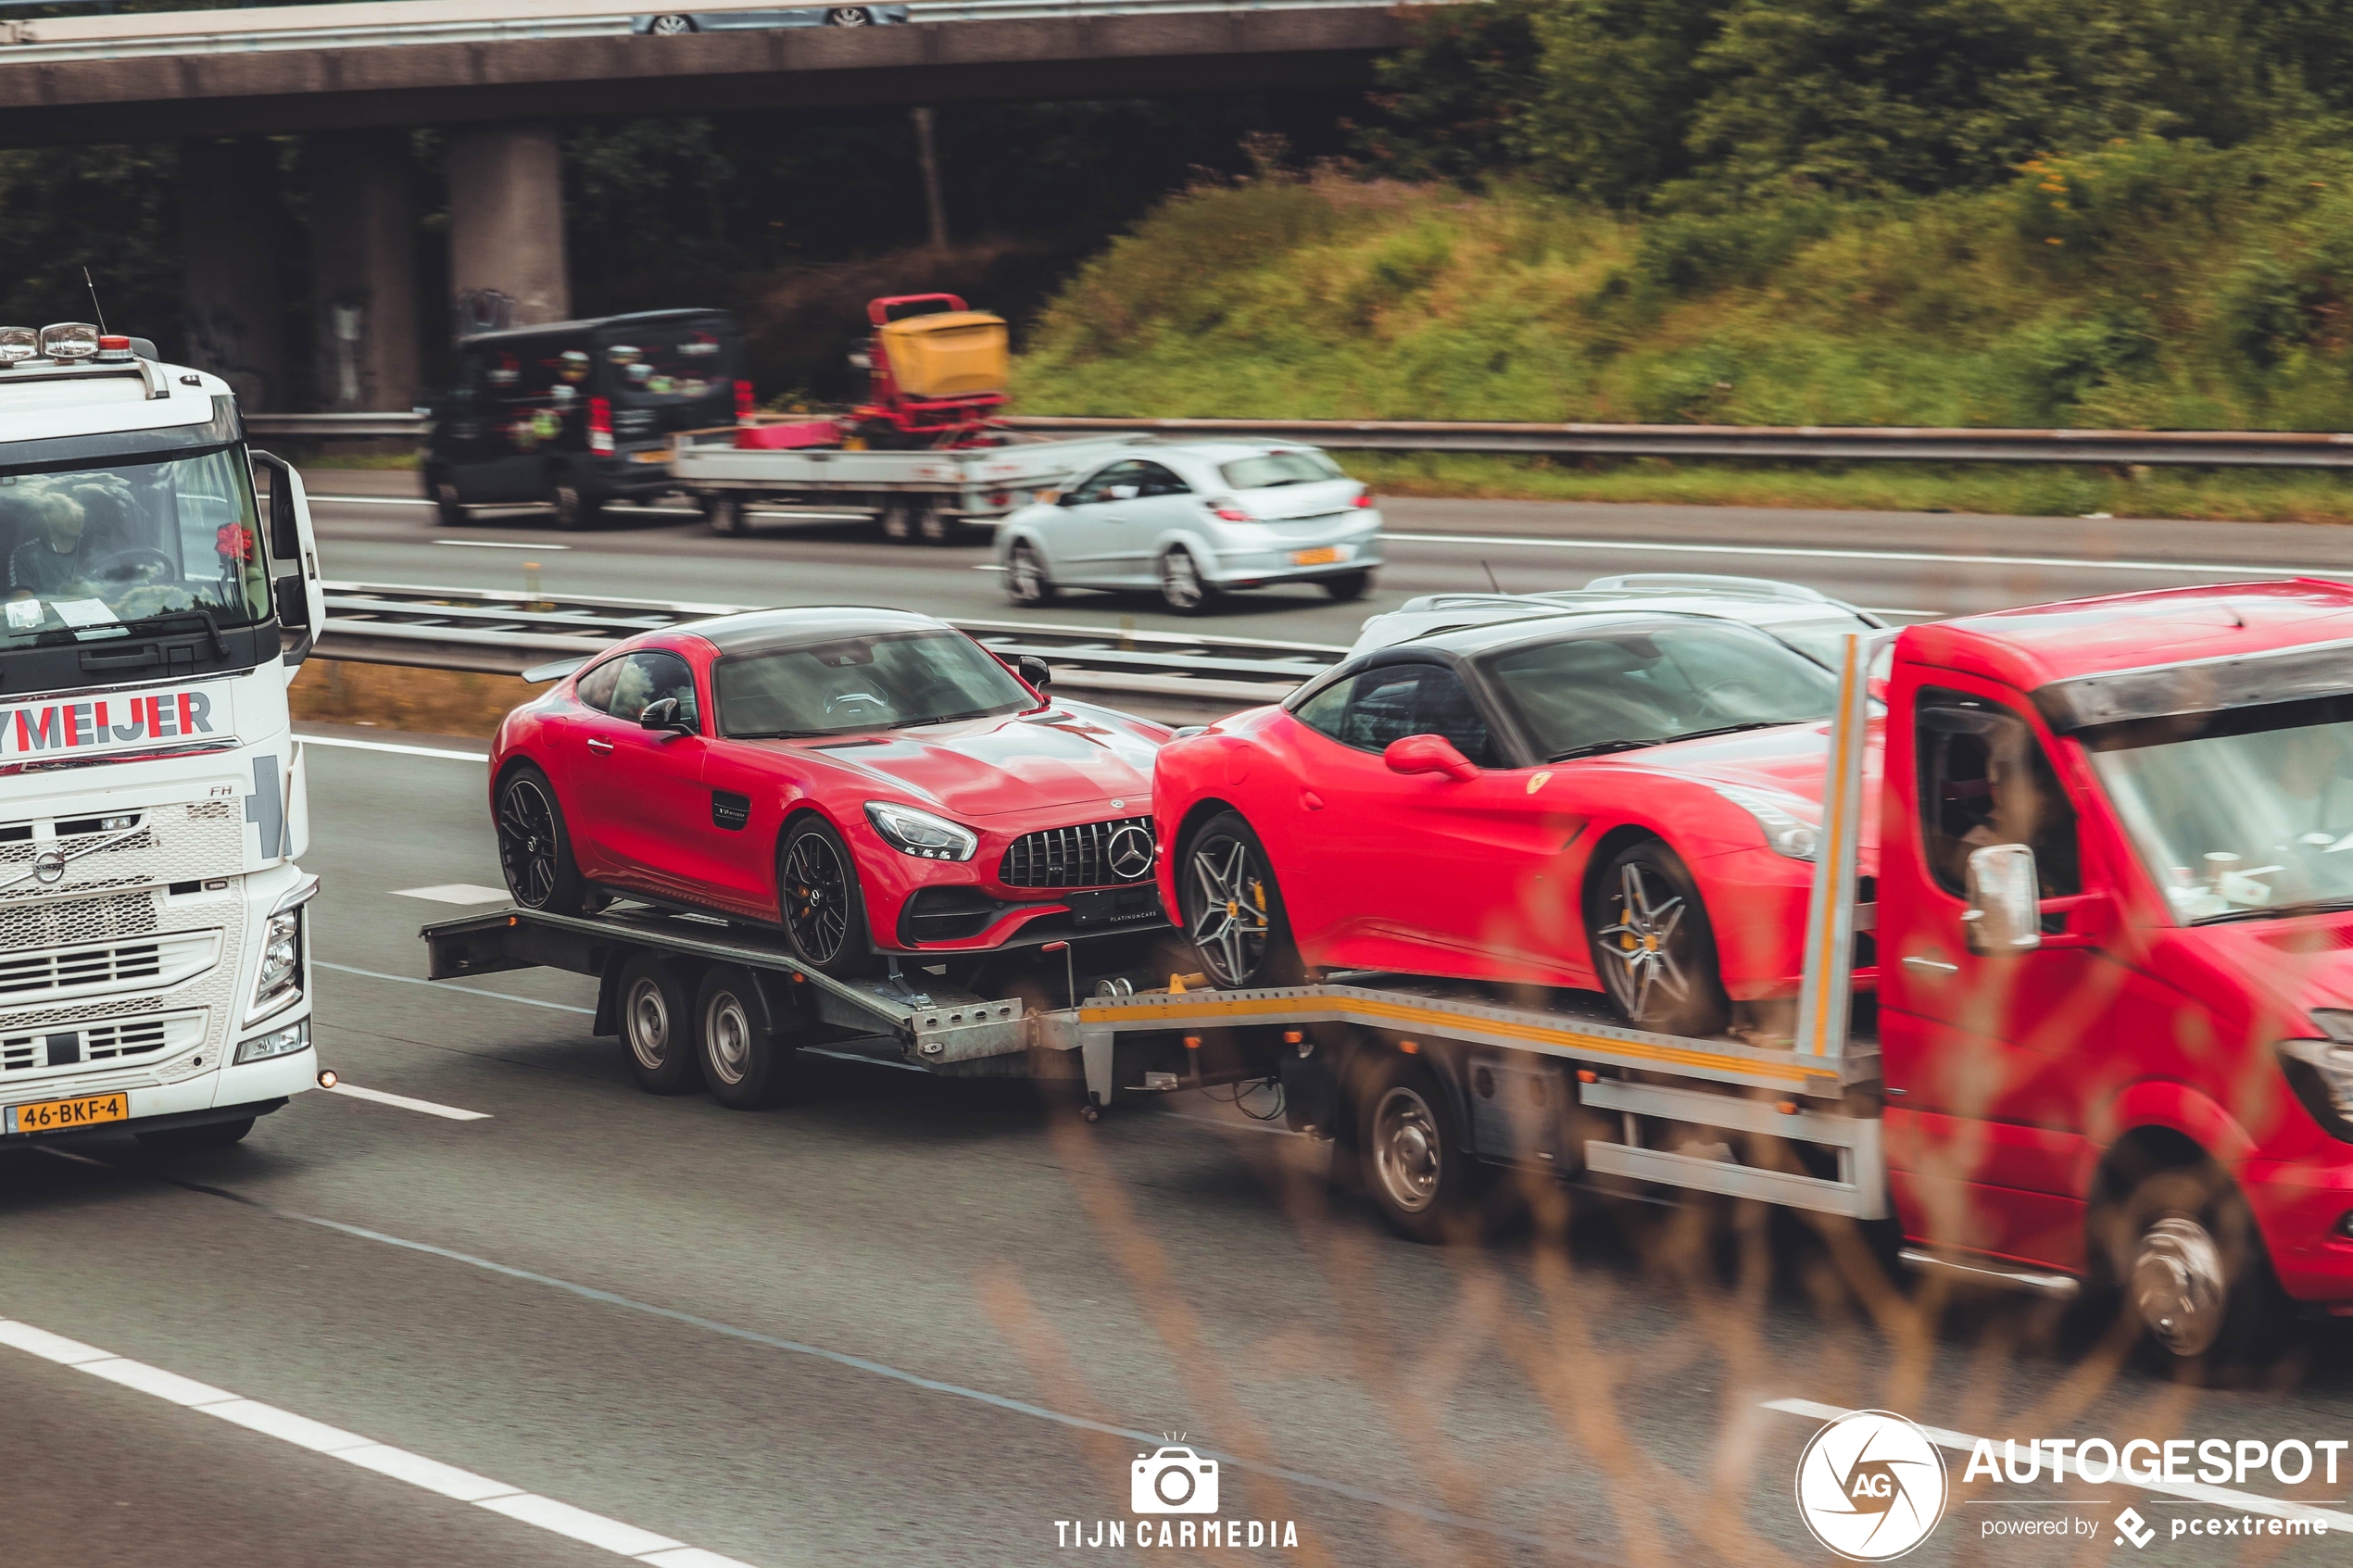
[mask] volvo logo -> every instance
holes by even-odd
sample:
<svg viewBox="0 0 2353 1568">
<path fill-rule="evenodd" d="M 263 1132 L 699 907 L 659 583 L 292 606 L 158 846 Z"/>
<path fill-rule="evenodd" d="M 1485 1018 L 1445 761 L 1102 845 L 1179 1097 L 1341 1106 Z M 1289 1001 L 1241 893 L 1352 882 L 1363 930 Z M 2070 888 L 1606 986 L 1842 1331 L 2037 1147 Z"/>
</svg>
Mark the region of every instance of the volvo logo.
<svg viewBox="0 0 2353 1568">
<path fill-rule="evenodd" d="M 1135 880 L 1143 876 L 1151 868 L 1153 857 L 1153 845 L 1151 834 L 1141 827 L 1131 824 L 1121 827 L 1111 838 L 1107 847 L 1107 861 L 1112 873 L 1124 880 Z"/>
<path fill-rule="evenodd" d="M 66 873 L 68 863 L 66 854 L 52 848 L 39 855 L 33 862 L 32 870 L 35 880 L 43 885 L 52 885 L 61 881 Z"/>
</svg>

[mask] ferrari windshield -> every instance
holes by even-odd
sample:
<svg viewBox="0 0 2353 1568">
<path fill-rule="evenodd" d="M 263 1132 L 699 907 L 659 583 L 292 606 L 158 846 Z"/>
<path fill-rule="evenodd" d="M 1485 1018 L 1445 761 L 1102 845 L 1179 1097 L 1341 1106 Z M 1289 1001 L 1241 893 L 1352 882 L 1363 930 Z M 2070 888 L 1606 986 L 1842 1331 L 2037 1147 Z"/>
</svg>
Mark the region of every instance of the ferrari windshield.
<svg viewBox="0 0 2353 1568">
<path fill-rule="evenodd" d="M 1822 667 L 1756 631 L 1722 621 L 1695 621 L 1595 628 L 1548 641 L 1504 649 L 1485 661 L 1486 671 L 1539 755 L 1550 760 L 1629 749 L 1710 734 L 1826 719 L 1834 706 L 1836 680 Z"/>
<path fill-rule="evenodd" d="M 0 592 L 0 648 L 125 635 L 137 622 L 199 610 L 217 627 L 253 625 L 271 613 L 267 573 L 261 556 L 253 489 L 241 450 L 232 445 L 193 455 L 109 460 L 99 466 L 0 473 L 0 549 L 6 549 L 6 589 Z"/>
<path fill-rule="evenodd" d="M 2353 696 L 2104 726 L 2083 734 L 2095 770 L 2147 871 L 2163 889 L 2177 919 L 2186 922 L 2293 912 L 2317 906 L 2353 905 Z"/>
<path fill-rule="evenodd" d="M 1016 712 L 1036 706 L 1037 701 L 997 659 L 962 633 L 943 630 L 851 636 L 798 647 L 724 658 L 713 669 L 720 734 L 736 738 L 781 738 L 891 729 Z"/>
</svg>

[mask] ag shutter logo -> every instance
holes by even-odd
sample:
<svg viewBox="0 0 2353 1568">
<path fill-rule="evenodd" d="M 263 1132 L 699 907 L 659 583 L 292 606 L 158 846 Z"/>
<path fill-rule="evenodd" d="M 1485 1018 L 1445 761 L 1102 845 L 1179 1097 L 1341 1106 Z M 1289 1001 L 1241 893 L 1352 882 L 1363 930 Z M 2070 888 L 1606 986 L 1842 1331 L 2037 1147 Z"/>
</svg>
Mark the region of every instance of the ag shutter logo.
<svg viewBox="0 0 2353 1568">
<path fill-rule="evenodd" d="M 1884 1411 L 1853 1411 L 1823 1427 L 1809 1442 L 1799 1461 L 1794 1489 L 1800 1515 L 1816 1539 L 1834 1553 L 1854 1562 L 1887 1562 L 1909 1552 L 1932 1532 L 1946 1508 L 1950 1486 L 1942 1456 L 1924 1432 L 1906 1419 Z"/>
</svg>

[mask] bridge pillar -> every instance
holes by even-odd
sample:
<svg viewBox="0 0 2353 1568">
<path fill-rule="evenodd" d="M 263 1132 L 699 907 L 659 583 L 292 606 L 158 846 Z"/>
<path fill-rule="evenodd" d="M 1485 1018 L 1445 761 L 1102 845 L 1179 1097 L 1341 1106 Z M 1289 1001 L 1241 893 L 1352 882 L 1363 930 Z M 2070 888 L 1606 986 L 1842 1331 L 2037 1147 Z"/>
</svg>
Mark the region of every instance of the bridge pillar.
<svg viewBox="0 0 2353 1568">
<path fill-rule="evenodd" d="M 276 246 L 284 220 L 276 202 L 277 178 L 274 150 L 266 140 L 250 136 L 232 142 L 193 139 L 181 144 L 180 169 L 187 363 L 227 380 L 247 411 L 283 408 L 288 393 L 283 307 L 276 261 Z"/>
<path fill-rule="evenodd" d="M 560 182 L 560 157 L 555 131 L 545 123 L 493 125 L 450 132 L 445 151 L 450 198 L 451 287 L 460 320 L 471 320 L 477 329 L 500 324 L 522 325 L 566 320 L 570 308 Z"/>
<path fill-rule="evenodd" d="M 338 411 L 406 410 L 420 392 L 416 232 L 406 132 L 321 132 L 309 140 L 316 395 L 321 408 Z"/>
</svg>

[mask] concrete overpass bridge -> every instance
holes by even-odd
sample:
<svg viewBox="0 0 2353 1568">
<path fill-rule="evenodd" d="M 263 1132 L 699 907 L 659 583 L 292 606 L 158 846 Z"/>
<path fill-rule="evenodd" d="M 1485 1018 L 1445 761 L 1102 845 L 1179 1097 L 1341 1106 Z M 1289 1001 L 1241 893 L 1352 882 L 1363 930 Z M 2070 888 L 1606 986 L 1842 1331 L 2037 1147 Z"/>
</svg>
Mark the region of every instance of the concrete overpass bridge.
<svg viewBox="0 0 2353 1568">
<path fill-rule="evenodd" d="M 182 140 L 191 357 L 244 382 L 257 407 L 281 406 L 270 383 L 279 298 L 256 216 L 253 153 L 219 138 L 299 131 L 314 135 L 313 236 L 323 389 L 330 408 L 402 407 L 416 386 L 415 225 L 401 132 L 419 125 L 446 126 L 453 292 L 507 301 L 517 322 L 562 320 L 570 311 L 556 119 L 997 100 L 1076 99 L 1339 85 L 1370 81 L 1372 62 L 1407 35 L 1402 8 L 1351 0 L 986 0 L 913 5 L 911 25 L 792 28 L 651 36 L 629 32 L 632 13 L 598 9 L 598 0 L 351 0 L 345 4 L 25 21 L 0 40 L 0 144 Z M 690 0 L 697 14 L 774 6 L 777 0 Z"/>
</svg>

